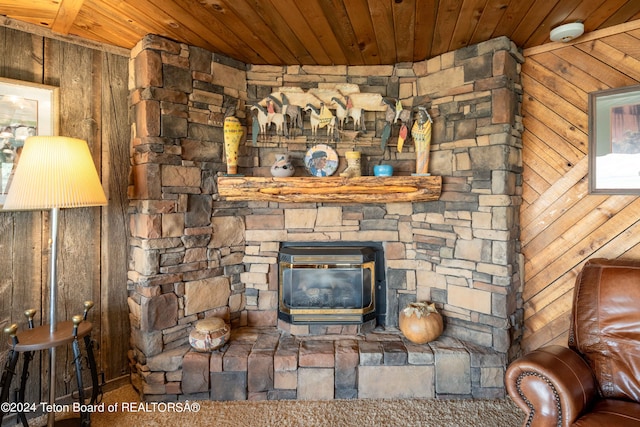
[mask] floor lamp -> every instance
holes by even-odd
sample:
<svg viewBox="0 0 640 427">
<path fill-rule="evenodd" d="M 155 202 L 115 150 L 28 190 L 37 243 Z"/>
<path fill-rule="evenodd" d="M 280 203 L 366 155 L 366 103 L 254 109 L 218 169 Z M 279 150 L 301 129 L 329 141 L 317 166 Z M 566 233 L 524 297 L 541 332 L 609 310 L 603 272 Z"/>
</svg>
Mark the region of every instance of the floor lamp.
<svg viewBox="0 0 640 427">
<path fill-rule="evenodd" d="M 50 210 L 50 234 L 49 245 L 50 249 L 49 270 L 50 302 L 49 325 L 51 335 L 56 331 L 57 263 L 59 210 L 63 208 L 74 208 L 106 205 L 107 201 L 86 141 L 80 139 L 57 136 L 35 136 L 26 139 L 4 204 L 4 210 Z M 54 404 L 56 395 L 55 348 L 50 348 L 50 368 L 49 403 Z M 49 413 L 48 425 L 53 425 L 55 413 Z"/>
</svg>

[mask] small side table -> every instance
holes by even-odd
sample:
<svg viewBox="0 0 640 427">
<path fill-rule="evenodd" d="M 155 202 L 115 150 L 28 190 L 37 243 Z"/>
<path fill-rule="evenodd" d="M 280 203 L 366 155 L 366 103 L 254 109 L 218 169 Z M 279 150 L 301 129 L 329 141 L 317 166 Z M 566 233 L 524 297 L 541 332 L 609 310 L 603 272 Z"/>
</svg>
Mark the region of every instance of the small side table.
<svg viewBox="0 0 640 427">
<path fill-rule="evenodd" d="M 92 383 L 92 392 L 89 403 L 91 405 L 95 404 L 99 394 L 98 374 L 90 334 L 92 330 L 92 323 L 79 319 L 57 323 L 55 332 L 51 334 L 49 325 L 44 325 L 16 333 L 14 328 L 9 344 L 12 346 L 7 364 L 2 375 L 0 402 L 6 402 L 8 398 L 10 385 L 13 377 L 20 352 L 25 356 L 18 394 L 18 401 L 23 403 L 29 364 L 35 351 L 46 350 L 64 345 L 72 344 L 78 391 L 78 399 L 81 405 L 86 404 L 85 400 L 82 373 L 82 357 L 78 340 L 83 337 Z M 81 412 L 79 424 L 77 419 L 63 420 L 55 425 L 75 425 L 90 426 L 90 412 Z M 18 413 L 24 426 L 28 427 L 25 413 Z M 5 413 L 0 412 L 0 424 Z"/>
</svg>

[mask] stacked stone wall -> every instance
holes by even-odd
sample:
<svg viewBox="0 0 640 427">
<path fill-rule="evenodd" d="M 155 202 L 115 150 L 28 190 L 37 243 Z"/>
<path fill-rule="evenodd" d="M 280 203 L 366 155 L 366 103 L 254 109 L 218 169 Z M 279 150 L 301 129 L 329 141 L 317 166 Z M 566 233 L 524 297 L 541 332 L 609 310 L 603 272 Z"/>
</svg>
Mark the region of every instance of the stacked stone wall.
<svg viewBox="0 0 640 427">
<path fill-rule="evenodd" d="M 239 106 L 239 118 L 244 119 L 244 107 L 247 96 L 245 65 L 202 49 L 173 42 L 157 36 L 146 36 L 132 51 L 130 67 L 132 154 L 132 184 L 130 188 L 131 257 L 129 274 L 129 304 L 132 331 L 130 356 L 133 384 L 146 396 L 182 394 L 183 386 L 182 372 L 183 358 L 190 350 L 188 335 L 196 320 L 215 315 L 238 325 L 244 307 L 245 295 L 240 276 L 245 271 L 242 262 L 245 252 L 244 221 L 235 210 L 214 210 L 215 176 L 226 168 L 223 158 L 223 122 L 226 105 Z"/>
<path fill-rule="evenodd" d="M 380 241 L 385 245 L 388 286 L 387 315 L 390 327 L 396 325 L 398 310 L 416 299 L 436 302 L 446 316 L 447 326 L 445 334 L 507 353 L 516 352 L 521 332 L 520 288 L 519 207 L 521 203 L 522 140 L 520 65 L 524 59 L 513 43 L 505 38 L 499 38 L 421 62 L 374 67 L 248 66 L 248 103 L 256 103 L 285 86 L 296 86 L 308 91 L 335 88 L 345 84 L 357 84 L 361 91 L 401 100 L 405 107 L 426 105 L 434 121 L 429 172 L 443 177 L 443 192 L 438 202 L 361 205 L 247 203 L 251 215 L 246 216 L 247 266 L 265 272 L 260 275 L 245 274 L 248 316 L 260 316 L 268 323 L 274 323 L 277 298 L 276 253 L 281 241 Z M 314 139 L 305 133 L 297 138 L 263 137 L 244 159 L 250 174 L 268 176 L 274 153 L 287 152 L 294 160 L 297 175 L 306 176 L 302 160 L 309 145 L 320 142 L 334 145 L 343 162 L 344 151 L 355 149 L 363 152 L 363 173 L 371 176 L 373 165 L 382 161 L 394 165 L 394 174 L 407 175 L 414 171 L 415 152 L 409 139 L 401 153 L 397 151 L 397 126 L 385 150 L 380 149 L 380 134 L 385 122 L 384 112 L 370 110 L 365 114 L 368 131 L 334 142 L 327 139 Z M 309 333 L 309 327 L 290 326 L 297 333 Z"/>
</svg>

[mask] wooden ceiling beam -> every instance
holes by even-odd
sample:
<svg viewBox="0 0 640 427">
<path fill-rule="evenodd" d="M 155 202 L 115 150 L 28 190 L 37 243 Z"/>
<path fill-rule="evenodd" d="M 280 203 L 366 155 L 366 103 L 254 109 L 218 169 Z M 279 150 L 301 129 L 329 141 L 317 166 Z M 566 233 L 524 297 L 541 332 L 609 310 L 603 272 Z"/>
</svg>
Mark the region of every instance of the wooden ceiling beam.
<svg viewBox="0 0 640 427">
<path fill-rule="evenodd" d="M 51 26 L 52 31 L 65 35 L 68 35 L 83 5 L 84 0 L 61 0 L 58 8 L 58 12 Z"/>
</svg>

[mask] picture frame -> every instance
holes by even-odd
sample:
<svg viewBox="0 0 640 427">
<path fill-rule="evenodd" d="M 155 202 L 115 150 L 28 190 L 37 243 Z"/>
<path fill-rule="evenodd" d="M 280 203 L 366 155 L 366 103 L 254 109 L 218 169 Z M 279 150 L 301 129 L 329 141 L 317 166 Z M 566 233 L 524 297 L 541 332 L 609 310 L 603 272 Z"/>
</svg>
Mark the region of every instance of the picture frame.
<svg viewBox="0 0 640 427">
<path fill-rule="evenodd" d="M 5 78 L 0 78 L 0 211 L 4 209 L 4 202 L 11 184 L 11 177 L 18 163 L 20 152 L 26 138 L 33 135 L 58 135 L 59 117 L 59 87 Z"/>
<path fill-rule="evenodd" d="M 640 194 L 640 85 L 603 90 L 590 93 L 588 102 L 589 118 L 589 141 L 588 152 L 589 174 L 589 192 L 596 194 Z"/>
</svg>

